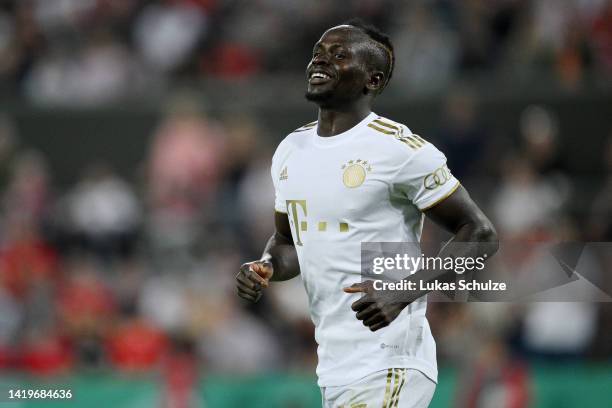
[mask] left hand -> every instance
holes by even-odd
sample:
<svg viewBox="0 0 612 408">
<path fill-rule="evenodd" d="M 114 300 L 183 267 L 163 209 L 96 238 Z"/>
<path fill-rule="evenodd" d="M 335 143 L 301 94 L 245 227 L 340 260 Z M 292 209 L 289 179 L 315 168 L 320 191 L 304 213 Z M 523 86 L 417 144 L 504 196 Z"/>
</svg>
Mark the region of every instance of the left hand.
<svg viewBox="0 0 612 408">
<path fill-rule="evenodd" d="M 386 291 L 376 291 L 373 286 L 373 281 L 369 280 L 361 283 L 356 283 L 343 289 L 345 293 L 365 293 L 362 297 L 356 301 L 351 306 L 352 310 L 356 312 L 357 319 L 362 321 L 364 325 L 372 331 L 376 331 L 389 325 L 409 303 L 399 300 L 397 295 Z"/>
</svg>

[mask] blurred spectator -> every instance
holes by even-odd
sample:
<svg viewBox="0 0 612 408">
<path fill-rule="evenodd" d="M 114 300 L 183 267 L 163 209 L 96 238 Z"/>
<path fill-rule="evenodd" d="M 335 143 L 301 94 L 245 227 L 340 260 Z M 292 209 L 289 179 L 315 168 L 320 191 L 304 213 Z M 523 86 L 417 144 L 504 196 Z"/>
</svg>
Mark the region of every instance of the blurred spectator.
<svg viewBox="0 0 612 408">
<path fill-rule="evenodd" d="M 194 242 L 196 231 L 194 222 L 201 214 L 203 209 L 212 204 L 219 184 L 223 163 L 222 159 L 224 150 L 222 131 L 219 126 L 205 116 L 201 109 L 199 102 L 188 96 L 173 100 L 168 113 L 154 134 L 148 160 L 148 184 L 149 204 L 153 213 L 149 227 L 153 241 L 162 246 L 188 245 Z"/>
<path fill-rule="evenodd" d="M 236 298 L 225 293 L 220 293 L 216 295 L 211 293 L 208 297 L 209 311 L 214 311 L 209 318 L 208 327 L 200 339 L 199 347 L 207 367 L 211 372 L 240 374 L 253 373 L 260 373 L 273 370 L 280 365 L 282 356 L 277 340 L 261 321 L 247 314 L 238 306 Z"/>
<path fill-rule="evenodd" d="M 13 68 L 14 58 L 12 54 L 13 50 L 12 49 L 15 32 L 14 22 L 9 14 L 0 11 L 0 57 L 2 57 L 0 61 L 0 79 L 9 71 Z"/>
<path fill-rule="evenodd" d="M 514 156 L 506 159 L 501 162 L 502 183 L 493 197 L 493 216 L 501 237 L 510 240 L 544 239 L 548 235 L 541 235 L 546 228 L 555 222 L 562 203 L 560 194 L 552 187 L 539 177 L 531 165 L 524 157 Z"/>
<path fill-rule="evenodd" d="M 253 159 L 239 187 L 237 199 L 237 205 L 243 217 L 241 225 L 245 244 L 250 245 L 256 242 L 266 242 L 273 233 L 273 212 L 269 211 L 273 207 L 274 193 L 269 165 L 271 158 L 270 154 L 264 154 Z M 262 248 L 253 248 L 253 251 L 259 252 Z"/>
<path fill-rule="evenodd" d="M 85 171 L 84 177 L 68 195 L 68 210 L 72 231 L 85 248 L 104 258 L 115 255 L 128 255 L 134 250 L 135 240 L 141 220 L 141 210 L 136 197 L 129 184 L 122 180 L 105 164 L 100 163 L 93 165 Z"/>
<path fill-rule="evenodd" d="M 22 218 L 28 222 L 32 222 L 37 228 L 42 221 L 50 204 L 49 171 L 44 157 L 40 152 L 32 151 L 27 151 L 16 156 L 12 164 L 11 174 L 11 178 L 3 197 L 3 206 L 7 216 Z"/>
<path fill-rule="evenodd" d="M 148 321 L 133 314 L 134 311 L 128 313 L 127 319 L 119 324 L 113 331 L 106 343 L 107 352 L 113 367 L 119 370 L 129 372 L 141 372 L 159 368 L 163 358 L 166 354 L 168 349 L 168 340 L 166 335 L 160 330 L 151 325 Z"/>
<path fill-rule="evenodd" d="M 573 21 L 567 34 L 563 46 L 559 51 L 556 63 L 556 70 L 562 84 L 567 88 L 574 90 L 578 89 L 585 76 L 585 71 L 591 67 L 592 61 L 592 54 L 588 38 L 588 34 L 585 26 L 577 22 Z"/>
<path fill-rule="evenodd" d="M 575 267 L 580 279 L 548 290 L 539 296 L 540 302 L 527 303 L 524 305 L 520 347 L 531 359 L 544 359 L 555 361 L 575 360 L 585 355 L 596 336 L 597 326 L 597 301 L 600 292 L 593 284 L 601 281 L 602 272 L 601 267 L 588 249 L 584 249 Z M 516 275 L 537 273 L 541 276 L 552 275 L 558 268 L 558 262 L 551 263 L 549 255 L 535 247 L 533 253 L 526 257 L 522 265 L 517 263 L 515 270 Z M 561 241 L 569 242 L 576 241 L 576 236 L 554 236 Z M 566 302 L 555 302 L 560 299 L 567 300 Z"/>
<path fill-rule="evenodd" d="M 30 1 L 10 2 L 0 10 L 0 87 L 30 97 L 37 102 L 78 106 L 111 102 L 140 93 L 155 95 L 161 84 L 186 79 L 195 84 L 202 76 L 232 79 L 260 77 L 267 72 L 288 74 L 301 77 L 313 43 L 323 30 L 354 16 L 361 16 L 387 29 L 398 45 L 396 77 L 398 84 L 416 92 L 437 92 L 460 75 L 486 74 L 486 80 L 495 83 L 507 79 L 518 82 L 540 76 L 575 90 L 588 83 L 591 75 L 605 77 L 610 71 L 610 2 L 606 0 L 520 0 L 451 2 L 445 1 L 417 1 L 401 7 L 388 0 L 339 2 L 322 2 L 306 7 L 296 1 L 219 2 L 214 0 L 102 1 L 101 0 Z M 290 53 L 304 58 L 285 58 Z"/>
<path fill-rule="evenodd" d="M 42 0 L 35 0 L 31 2 L 33 6 L 35 16 L 37 21 L 44 29 L 49 31 L 73 24 L 75 25 L 86 15 L 93 12 L 96 5 L 96 1 L 65 0 L 57 2 L 50 2 Z"/>
<path fill-rule="evenodd" d="M 22 345 L 20 358 L 21 362 L 21 368 L 32 374 L 41 375 L 52 377 L 64 374 L 72 368 L 75 360 L 75 357 L 69 339 L 59 334 L 54 328 L 46 327 L 40 328 L 32 328 L 28 332 Z"/>
<path fill-rule="evenodd" d="M 9 181 L 11 174 L 11 167 L 13 164 L 13 157 L 16 153 L 18 140 L 13 121 L 7 115 L 0 114 L 0 185 L 5 186 Z"/>
<path fill-rule="evenodd" d="M 609 74 L 612 70 L 612 1 L 606 0 L 599 2 L 604 4 L 600 13 L 594 12 L 592 17 L 593 21 L 592 28 L 592 36 L 594 56 L 604 74 Z"/>
<path fill-rule="evenodd" d="M 58 273 L 58 255 L 55 249 L 43 240 L 39 234 L 37 226 L 30 220 L 15 216 L 6 221 L 4 226 L 5 240 L 4 247 L 0 254 L 0 283 L 14 296 L 18 298 L 26 298 L 30 290 L 38 285 L 42 285 L 53 282 Z"/>
<path fill-rule="evenodd" d="M 0 369 L 10 368 L 14 361 L 14 347 L 19 339 L 19 329 L 23 322 L 24 315 L 21 304 L 2 286 L 0 286 L 0 309 L 2 312 L 0 315 Z"/>
<path fill-rule="evenodd" d="M 204 71 L 213 75 L 226 80 L 234 80 L 242 78 L 250 77 L 259 72 L 261 63 L 254 51 L 241 44 L 228 42 L 220 44 L 214 49 L 203 59 L 202 64 Z"/>
<path fill-rule="evenodd" d="M 223 164 L 224 170 L 226 174 L 223 199 L 233 202 L 239 188 L 244 182 L 245 177 L 249 175 L 251 165 L 261 157 L 264 149 L 260 146 L 258 142 L 262 137 L 260 126 L 253 115 L 249 114 L 233 114 L 224 119 L 224 125 L 226 132 L 226 159 Z M 232 206 L 226 210 L 221 209 L 224 213 L 222 218 L 227 218 L 229 222 L 236 221 L 230 219 L 238 216 L 238 209 Z"/>
<path fill-rule="evenodd" d="M 180 336 L 176 336 L 172 339 L 170 350 L 163 362 L 162 366 L 164 379 L 163 401 L 162 406 L 166 408 L 174 408 L 201 407 L 198 403 L 198 386 L 199 374 L 197 356 L 195 350 L 195 346 L 189 337 Z"/>
<path fill-rule="evenodd" d="M 127 96 L 126 90 L 138 91 L 137 80 L 134 62 L 131 55 L 123 45 L 115 40 L 112 33 L 104 30 L 91 32 L 83 47 L 69 50 L 61 47 L 52 48 L 50 54 L 41 59 L 33 67 L 26 84 L 28 95 L 34 102 L 45 104 L 76 105 L 96 105 L 118 100 L 122 97 Z"/>
<path fill-rule="evenodd" d="M 404 11 L 397 14 L 395 23 L 399 29 L 393 36 L 394 43 L 400 45 L 395 47 L 395 54 L 396 62 L 393 76 L 395 81 L 399 81 L 408 92 L 413 93 L 429 92 L 444 88 L 450 80 L 453 72 L 456 68 L 457 52 L 457 42 L 451 32 L 443 26 L 431 8 L 427 7 L 423 2 L 406 3 Z"/>
<path fill-rule="evenodd" d="M 612 135 L 608 138 L 603 151 L 603 156 L 605 169 L 606 173 L 603 178 L 603 184 L 594 199 L 589 212 L 589 216 L 587 234 L 589 239 L 593 241 L 601 241 L 612 242 Z"/>
<path fill-rule="evenodd" d="M 137 18 L 134 27 L 135 42 L 141 55 L 151 68 L 156 71 L 170 71 L 182 65 L 194 50 L 207 28 L 207 19 L 206 10 L 196 6 L 196 2 L 182 1 L 164 1 L 150 4 L 144 8 Z"/>
<path fill-rule="evenodd" d="M 526 408 L 532 406 L 532 400 L 530 387 L 531 379 L 526 364 L 510 355 L 509 351 L 500 338 L 493 336 L 484 341 L 478 356 L 474 363 L 464 375 L 458 389 L 458 397 L 455 406 L 467 408 Z"/>
<path fill-rule="evenodd" d="M 546 358 L 550 361 L 562 361 L 566 359 L 575 360 L 584 355 L 593 340 L 596 331 L 597 313 L 596 305 L 592 303 L 566 302 L 543 302 L 532 304 L 525 312 L 524 345 L 530 357 Z"/>
<path fill-rule="evenodd" d="M 557 170 L 559 165 L 557 153 L 558 121 L 556 117 L 546 108 L 542 106 L 533 105 L 524 109 L 521 115 L 519 125 L 525 152 L 527 157 L 540 175 L 546 175 L 550 172 Z"/>
<path fill-rule="evenodd" d="M 486 150 L 486 143 L 485 134 L 478 111 L 478 103 L 473 92 L 464 87 L 458 87 L 451 92 L 445 101 L 442 125 L 436 134 L 438 147 L 449 156 L 449 167 L 458 179 L 463 180 L 476 176 L 476 164 L 483 160 L 483 154 Z"/>
<path fill-rule="evenodd" d="M 116 309 L 116 302 L 110 288 L 101 277 L 101 272 L 96 266 L 94 259 L 74 257 L 68 260 L 67 271 L 68 276 L 58 289 L 57 298 L 57 308 L 59 316 L 67 331 L 77 336 L 98 335 L 103 335 Z"/>
<path fill-rule="evenodd" d="M 180 274 L 180 278 L 175 274 L 167 274 L 163 276 L 149 278 L 142 288 L 139 305 L 141 313 L 144 316 L 157 327 L 168 332 L 175 332 L 181 330 L 185 330 L 188 320 L 188 300 L 186 297 L 186 289 L 185 274 Z"/>
<path fill-rule="evenodd" d="M 545 183 L 556 191 L 559 196 L 561 202 L 565 202 L 569 198 L 571 191 L 571 184 L 567 176 L 559 157 L 558 134 L 558 119 L 550 110 L 545 107 L 532 105 L 525 108 L 521 114 L 519 123 L 523 146 L 523 150 L 527 159 L 541 179 Z"/>
<path fill-rule="evenodd" d="M 521 7 L 526 7 L 519 1 L 510 0 L 494 2 L 470 1 L 461 4 L 457 3 L 454 5 L 457 28 L 457 33 L 460 39 L 459 67 L 463 70 L 472 73 L 486 69 L 499 69 L 506 50 L 514 45 L 511 41 L 516 31 L 520 26 Z"/>
</svg>

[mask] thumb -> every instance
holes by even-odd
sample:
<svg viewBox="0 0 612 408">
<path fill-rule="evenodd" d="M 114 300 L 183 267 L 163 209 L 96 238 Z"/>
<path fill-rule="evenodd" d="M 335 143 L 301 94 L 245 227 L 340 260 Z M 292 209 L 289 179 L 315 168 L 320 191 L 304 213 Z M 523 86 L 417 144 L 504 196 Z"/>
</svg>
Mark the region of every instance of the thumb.
<svg viewBox="0 0 612 408">
<path fill-rule="evenodd" d="M 344 293 L 358 293 L 363 292 L 364 294 L 367 290 L 366 286 L 362 283 L 356 283 L 348 287 L 343 288 Z"/>
<path fill-rule="evenodd" d="M 250 269 L 266 281 L 266 285 L 267 287 L 267 282 L 270 278 L 272 274 L 271 272 L 272 272 L 268 264 L 264 263 L 254 263 L 250 265 Z"/>
</svg>

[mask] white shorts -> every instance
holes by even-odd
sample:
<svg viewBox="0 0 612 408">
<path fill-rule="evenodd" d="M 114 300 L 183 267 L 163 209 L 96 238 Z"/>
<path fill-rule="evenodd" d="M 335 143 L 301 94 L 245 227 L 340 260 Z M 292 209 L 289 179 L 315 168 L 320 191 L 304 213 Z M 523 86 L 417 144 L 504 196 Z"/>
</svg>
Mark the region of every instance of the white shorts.
<svg viewBox="0 0 612 408">
<path fill-rule="evenodd" d="M 427 408 L 434 394 L 436 383 L 431 380 L 418 370 L 402 368 L 395 368 L 376 372 L 354 383 L 345 386 L 325 387 L 321 389 L 324 408 Z"/>
</svg>

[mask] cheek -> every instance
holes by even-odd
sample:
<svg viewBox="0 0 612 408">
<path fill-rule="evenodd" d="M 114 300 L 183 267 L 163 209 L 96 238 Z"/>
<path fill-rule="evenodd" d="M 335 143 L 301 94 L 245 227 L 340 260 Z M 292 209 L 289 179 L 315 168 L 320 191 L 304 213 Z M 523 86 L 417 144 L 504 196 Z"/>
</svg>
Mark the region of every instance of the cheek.
<svg viewBox="0 0 612 408">
<path fill-rule="evenodd" d="M 366 84 L 366 78 L 360 70 L 352 70 L 346 72 L 340 85 L 346 92 L 353 95 L 357 95 L 361 93 Z"/>
</svg>

